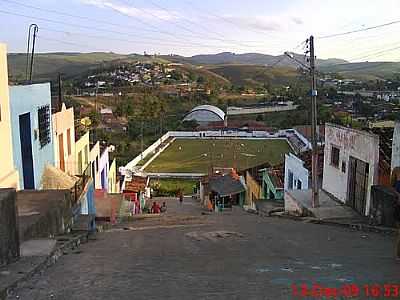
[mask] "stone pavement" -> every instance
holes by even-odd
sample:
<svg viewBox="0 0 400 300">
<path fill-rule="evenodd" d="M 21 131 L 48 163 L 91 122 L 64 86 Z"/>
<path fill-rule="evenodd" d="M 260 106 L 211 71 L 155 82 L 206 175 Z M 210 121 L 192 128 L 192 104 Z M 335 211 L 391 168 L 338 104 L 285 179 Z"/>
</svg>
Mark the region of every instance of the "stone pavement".
<svg viewBox="0 0 400 300">
<path fill-rule="evenodd" d="M 315 282 L 324 287 L 340 287 L 344 284 L 353 283 L 360 287 L 364 284 L 398 284 L 400 263 L 394 259 L 394 237 L 372 233 L 365 233 L 345 228 L 313 224 L 277 218 L 265 218 L 236 209 L 227 213 L 202 215 L 202 211 L 194 200 L 186 198 L 181 206 L 176 199 L 167 199 L 168 212 L 158 218 L 145 219 L 121 225 L 108 232 L 99 233 L 95 240 L 81 246 L 79 253 L 62 256 L 56 265 L 21 285 L 11 299 L 18 297 L 23 300 L 60 299 L 64 300 L 117 299 L 282 299 L 292 299 L 291 285 L 304 283 L 310 285 Z M 367 299 L 362 295 L 357 299 Z"/>
</svg>

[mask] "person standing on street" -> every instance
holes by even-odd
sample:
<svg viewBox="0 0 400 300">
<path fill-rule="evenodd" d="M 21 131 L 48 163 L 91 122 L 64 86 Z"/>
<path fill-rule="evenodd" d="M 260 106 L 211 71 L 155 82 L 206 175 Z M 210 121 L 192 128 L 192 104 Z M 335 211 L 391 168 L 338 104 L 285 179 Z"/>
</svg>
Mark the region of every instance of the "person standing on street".
<svg viewBox="0 0 400 300">
<path fill-rule="evenodd" d="M 179 200 L 181 206 L 183 202 L 183 194 L 182 190 L 179 190 Z"/>
</svg>

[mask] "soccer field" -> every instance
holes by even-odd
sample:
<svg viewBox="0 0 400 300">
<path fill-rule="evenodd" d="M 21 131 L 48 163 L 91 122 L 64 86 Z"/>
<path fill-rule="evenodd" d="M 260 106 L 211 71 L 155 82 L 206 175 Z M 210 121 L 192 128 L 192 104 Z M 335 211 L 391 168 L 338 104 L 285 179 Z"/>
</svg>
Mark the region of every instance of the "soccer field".
<svg viewBox="0 0 400 300">
<path fill-rule="evenodd" d="M 147 172 L 154 173 L 158 172 L 179 173 L 207 173 L 209 166 L 220 167 L 235 167 L 240 170 L 259 165 L 267 162 L 273 165 L 280 163 L 284 161 L 284 154 L 291 152 L 289 144 L 284 140 L 256 140 L 236 139 L 232 140 L 212 139 L 177 139 L 144 170 Z"/>
</svg>

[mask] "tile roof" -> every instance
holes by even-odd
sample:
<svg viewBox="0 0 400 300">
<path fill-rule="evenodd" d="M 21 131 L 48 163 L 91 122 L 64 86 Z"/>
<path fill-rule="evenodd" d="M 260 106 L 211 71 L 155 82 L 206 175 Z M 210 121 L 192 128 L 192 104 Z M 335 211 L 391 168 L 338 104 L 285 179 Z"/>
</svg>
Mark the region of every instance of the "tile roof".
<svg viewBox="0 0 400 300">
<path fill-rule="evenodd" d="M 303 161 L 304 161 L 304 167 L 307 169 L 311 172 L 312 166 L 312 151 L 310 150 L 300 154 L 298 157 Z M 318 152 L 318 176 L 322 176 L 323 175 L 324 157 L 324 147 L 319 147 Z"/>
<path fill-rule="evenodd" d="M 237 175 L 235 177 L 231 174 L 226 174 L 228 175 L 218 176 L 214 176 L 209 179 L 209 184 L 210 190 L 218 194 L 222 197 L 228 196 L 239 193 L 243 192 L 247 189 L 246 188 Z"/>
<path fill-rule="evenodd" d="M 311 126 L 309 125 L 304 125 L 300 126 L 295 126 L 294 129 L 301 134 L 309 141 L 311 141 Z M 319 135 L 319 141 L 324 142 L 325 138 L 325 126 L 323 125 L 318 125 L 317 127 L 317 131 Z"/>
</svg>

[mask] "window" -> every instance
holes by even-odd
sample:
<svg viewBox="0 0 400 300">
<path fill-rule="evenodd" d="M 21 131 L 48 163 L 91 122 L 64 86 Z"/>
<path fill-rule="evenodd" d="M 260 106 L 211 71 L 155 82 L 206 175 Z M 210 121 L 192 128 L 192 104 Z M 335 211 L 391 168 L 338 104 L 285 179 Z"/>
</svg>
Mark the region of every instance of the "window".
<svg viewBox="0 0 400 300">
<path fill-rule="evenodd" d="M 43 147 L 50 143 L 51 139 L 50 134 L 50 106 L 48 105 L 44 105 L 46 106 L 39 107 L 38 112 L 39 132 L 39 136 L 40 146 Z"/>
<path fill-rule="evenodd" d="M 67 143 L 68 155 L 71 155 L 71 133 L 70 129 L 67 129 Z"/>
<path fill-rule="evenodd" d="M 78 174 L 81 175 L 82 173 L 82 151 L 79 151 L 78 156 Z"/>
<path fill-rule="evenodd" d="M 85 148 L 84 153 L 85 151 L 85 159 L 84 161 L 86 167 L 88 164 L 89 151 L 88 150 L 88 145 L 86 145 Z"/>
<path fill-rule="evenodd" d="M 297 180 L 297 189 L 300 190 L 302 189 L 302 184 L 301 180 Z"/>
<path fill-rule="evenodd" d="M 331 165 L 337 168 L 339 168 L 339 161 L 340 151 L 338 147 L 332 146 L 331 151 Z"/>
<path fill-rule="evenodd" d="M 100 171 L 99 170 L 98 155 L 96 158 L 96 172 Z"/>
<path fill-rule="evenodd" d="M 292 171 L 289 170 L 288 173 L 288 189 L 293 189 L 293 180 L 294 180 Z"/>
</svg>

